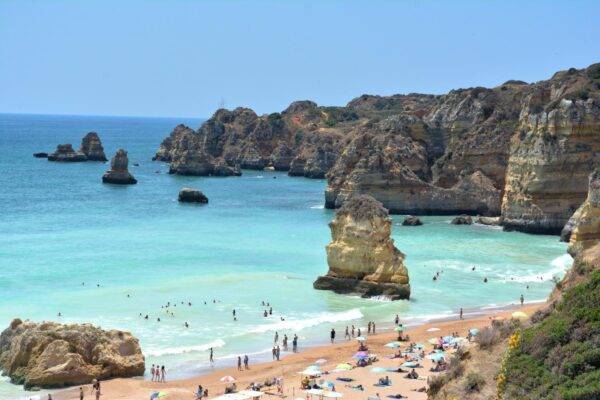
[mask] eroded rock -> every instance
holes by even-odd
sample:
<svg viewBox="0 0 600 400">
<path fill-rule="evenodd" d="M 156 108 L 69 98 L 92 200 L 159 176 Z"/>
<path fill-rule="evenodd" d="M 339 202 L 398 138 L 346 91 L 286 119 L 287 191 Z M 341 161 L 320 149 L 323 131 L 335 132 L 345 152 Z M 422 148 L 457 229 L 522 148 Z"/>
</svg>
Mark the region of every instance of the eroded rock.
<svg viewBox="0 0 600 400">
<path fill-rule="evenodd" d="M 182 188 L 179 193 L 178 202 L 208 204 L 208 198 L 200 191 L 196 189 L 188 188 Z"/>
<path fill-rule="evenodd" d="M 111 160 L 111 167 L 102 177 L 103 183 L 120 184 L 136 184 L 137 180 L 129 173 L 128 168 L 128 161 L 127 152 L 123 149 L 119 149 Z"/>
<path fill-rule="evenodd" d="M 71 144 L 59 144 L 55 152 L 48 155 L 47 157 L 48 161 L 65 162 L 82 162 L 87 161 L 86 155 L 80 152 L 76 152 L 73 148 Z"/>
<path fill-rule="evenodd" d="M 84 153 L 88 161 L 100 161 L 104 162 L 107 161 L 102 144 L 98 135 L 96 132 L 90 132 L 84 136 L 79 152 Z"/>
</svg>

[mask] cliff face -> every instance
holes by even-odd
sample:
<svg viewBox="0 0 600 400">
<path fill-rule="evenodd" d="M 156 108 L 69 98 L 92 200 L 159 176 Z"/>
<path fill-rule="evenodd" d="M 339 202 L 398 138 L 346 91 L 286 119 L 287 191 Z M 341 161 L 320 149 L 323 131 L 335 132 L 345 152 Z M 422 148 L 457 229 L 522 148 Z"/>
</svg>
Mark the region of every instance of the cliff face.
<svg viewBox="0 0 600 400">
<path fill-rule="evenodd" d="M 403 262 L 405 257 L 394 245 L 391 235 L 391 220 L 386 209 L 371 196 L 362 195 L 352 197 L 337 213 L 330 225 L 333 240 L 327 245 L 327 258 L 329 269 L 327 274 L 318 278 L 314 285 L 315 289 L 332 290 L 338 293 L 357 293 L 365 297 L 380 295 L 385 295 L 393 299 L 404 299 L 409 297 L 410 291 L 408 272 Z"/>
<path fill-rule="evenodd" d="M 549 233 L 558 233 L 585 198 L 587 191 L 587 178 L 589 173 L 600 166 L 600 64 L 582 71 L 574 70 L 557 73 L 551 80 L 534 85 L 523 106 L 517 132 L 513 137 L 502 212 L 505 227 L 532 232 Z"/>
<path fill-rule="evenodd" d="M 144 359 L 137 339 L 128 332 L 114 330 L 106 331 L 88 324 L 76 325 L 64 325 L 52 322 L 36 323 L 15 319 L 8 328 L 4 330 L 0 336 L 0 365 L 4 374 L 8 375 L 13 383 L 22 384 L 27 388 L 37 387 L 48 388 L 90 383 L 94 379 L 139 376 L 144 374 Z"/>
<path fill-rule="evenodd" d="M 96 132 L 89 132 L 82 140 L 81 148 L 78 150 L 86 156 L 88 161 L 100 161 L 104 162 L 107 161 L 102 144 L 98 135 Z"/>
<path fill-rule="evenodd" d="M 491 89 L 481 88 L 459 89 L 440 96 L 418 94 L 383 96 L 364 95 L 352 100 L 344 107 L 321 107 L 310 101 L 294 102 L 284 112 L 258 116 L 250 109 L 219 110 L 196 131 L 179 125 L 161 145 L 155 159 L 171 162 L 171 173 L 203 175 L 239 175 L 242 168 L 259 169 L 270 167 L 297 176 L 316 178 L 327 177 L 326 207 L 339 207 L 354 194 L 370 193 L 393 213 L 427 214 L 454 213 L 501 215 L 504 228 L 540 233 L 558 233 L 585 198 L 588 174 L 600 165 L 600 63 L 584 69 L 558 72 L 551 79 L 531 84 L 519 81 L 510 81 Z"/>
</svg>

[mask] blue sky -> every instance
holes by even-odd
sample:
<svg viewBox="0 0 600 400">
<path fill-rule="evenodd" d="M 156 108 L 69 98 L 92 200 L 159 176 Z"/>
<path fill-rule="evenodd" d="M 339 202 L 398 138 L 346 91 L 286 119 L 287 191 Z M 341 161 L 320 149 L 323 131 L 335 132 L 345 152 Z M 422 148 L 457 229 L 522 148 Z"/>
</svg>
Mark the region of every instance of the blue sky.
<svg viewBox="0 0 600 400">
<path fill-rule="evenodd" d="M 110 1 L 0 1 L 0 112 L 25 113 L 208 117 L 223 101 L 226 107 L 247 106 L 261 113 L 283 110 L 293 100 L 312 99 L 323 105 L 342 105 L 362 93 L 385 94 L 417 92 L 440 93 L 460 87 L 497 85 L 509 79 L 543 80 L 557 70 L 600 62 L 600 22 L 600 1 L 332 1 Z"/>
</svg>

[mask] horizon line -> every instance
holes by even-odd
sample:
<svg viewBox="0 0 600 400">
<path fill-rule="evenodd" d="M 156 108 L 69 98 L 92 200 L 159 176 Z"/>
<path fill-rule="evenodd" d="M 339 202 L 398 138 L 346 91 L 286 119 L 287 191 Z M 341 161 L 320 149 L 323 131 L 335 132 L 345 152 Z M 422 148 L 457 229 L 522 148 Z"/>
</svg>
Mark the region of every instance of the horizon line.
<svg viewBox="0 0 600 400">
<path fill-rule="evenodd" d="M 10 112 L 0 111 L 0 115 L 28 116 L 47 116 L 76 117 L 91 117 L 114 118 L 144 118 L 167 119 L 193 119 L 204 120 L 209 119 L 206 117 L 175 116 L 160 116 L 138 115 L 123 115 L 115 114 L 111 115 L 103 114 L 81 114 L 59 113 L 50 113 L 28 112 Z"/>
</svg>

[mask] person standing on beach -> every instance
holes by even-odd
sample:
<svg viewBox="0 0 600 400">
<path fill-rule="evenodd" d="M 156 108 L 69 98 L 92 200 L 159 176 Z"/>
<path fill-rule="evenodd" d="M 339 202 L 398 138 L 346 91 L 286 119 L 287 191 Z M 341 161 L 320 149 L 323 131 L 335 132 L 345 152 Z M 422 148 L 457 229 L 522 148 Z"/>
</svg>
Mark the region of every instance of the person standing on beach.
<svg viewBox="0 0 600 400">
<path fill-rule="evenodd" d="M 355 327 L 353 324 L 351 328 L 351 333 L 353 339 L 355 336 Z"/>
<path fill-rule="evenodd" d="M 241 356 L 238 356 L 237 361 L 238 371 L 241 371 L 242 369 L 242 361 Z"/>
<path fill-rule="evenodd" d="M 276 351 L 275 349 L 276 355 L 277 362 L 278 361 L 280 361 L 280 347 L 278 346 L 276 346 Z"/>
<path fill-rule="evenodd" d="M 520 296 L 520 303 L 522 307 L 524 303 L 524 297 L 522 293 Z"/>
<path fill-rule="evenodd" d="M 361 331 L 360 326 L 357 331 L 357 336 L 360 337 L 361 335 Z"/>
<path fill-rule="evenodd" d="M 296 353 L 298 349 L 298 338 L 296 334 L 295 333 L 293 340 L 293 352 Z"/>
<path fill-rule="evenodd" d="M 368 325 L 368 334 L 372 333 L 371 332 L 371 323 L 369 320 Z"/>
<path fill-rule="evenodd" d="M 166 372 L 165 370 L 165 366 L 163 366 L 165 365 L 161 366 L 160 373 L 161 374 L 160 378 L 160 382 L 164 383 L 165 381 L 165 376 Z"/>
<path fill-rule="evenodd" d="M 82 400 L 84 399 L 84 394 L 83 387 L 80 387 L 79 390 L 79 399 Z"/>
<path fill-rule="evenodd" d="M 272 351 L 272 359 L 275 360 L 276 356 L 276 350 L 275 346 L 273 346 Z"/>
<path fill-rule="evenodd" d="M 331 343 L 332 344 L 334 343 L 336 332 L 335 334 L 335 329 L 332 328 L 330 333 L 330 337 Z"/>
<path fill-rule="evenodd" d="M 350 340 L 349 328 L 350 327 L 346 326 L 345 333 L 345 338 L 348 340 Z"/>
<path fill-rule="evenodd" d="M 244 355 L 244 359 L 243 360 L 245 369 L 248 370 L 249 368 L 249 357 L 246 355 Z"/>
<path fill-rule="evenodd" d="M 395 321 L 395 325 L 398 325 L 399 323 L 399 318 L 398 314 L 396 314 Z"/>
<path fill-rule="evenodd" d="M 155 377 L 155 367 L 153 363 L 150 371 L 151 373 L 151 381 L 154 381 Z"/>
<path fill-rule="evenodd" d="M 376 332 L 376 327 L 375 322 L 372 322 L 372 334 L 375 334 Z"/>
<path fill-rule="evenodd" d="M 276 330 L 274 337 L 274 344 L 277 344 L 278 342 L 279 336 L 277 331 Z"/>
<path fill-rule="evenodd" d="M 463 317 L 463 309 L 461 306 L 460 311 L 460 315 L 459 317 L 462 321 Z"/>
<path fill-rule="evenodd" d="M 214 360 L 213 356 L 214 356 L 213 352 L 213 348 L 211 346 L 210 350 L 209 361 L 212 364 L 214 364 Z"/>
<path fill-rule="evenodd" d="M 286 351 L 288 350 L 288 339 L 287 334 L 284 334 L 283 341 L 283 350 Z"/>
</svg>

